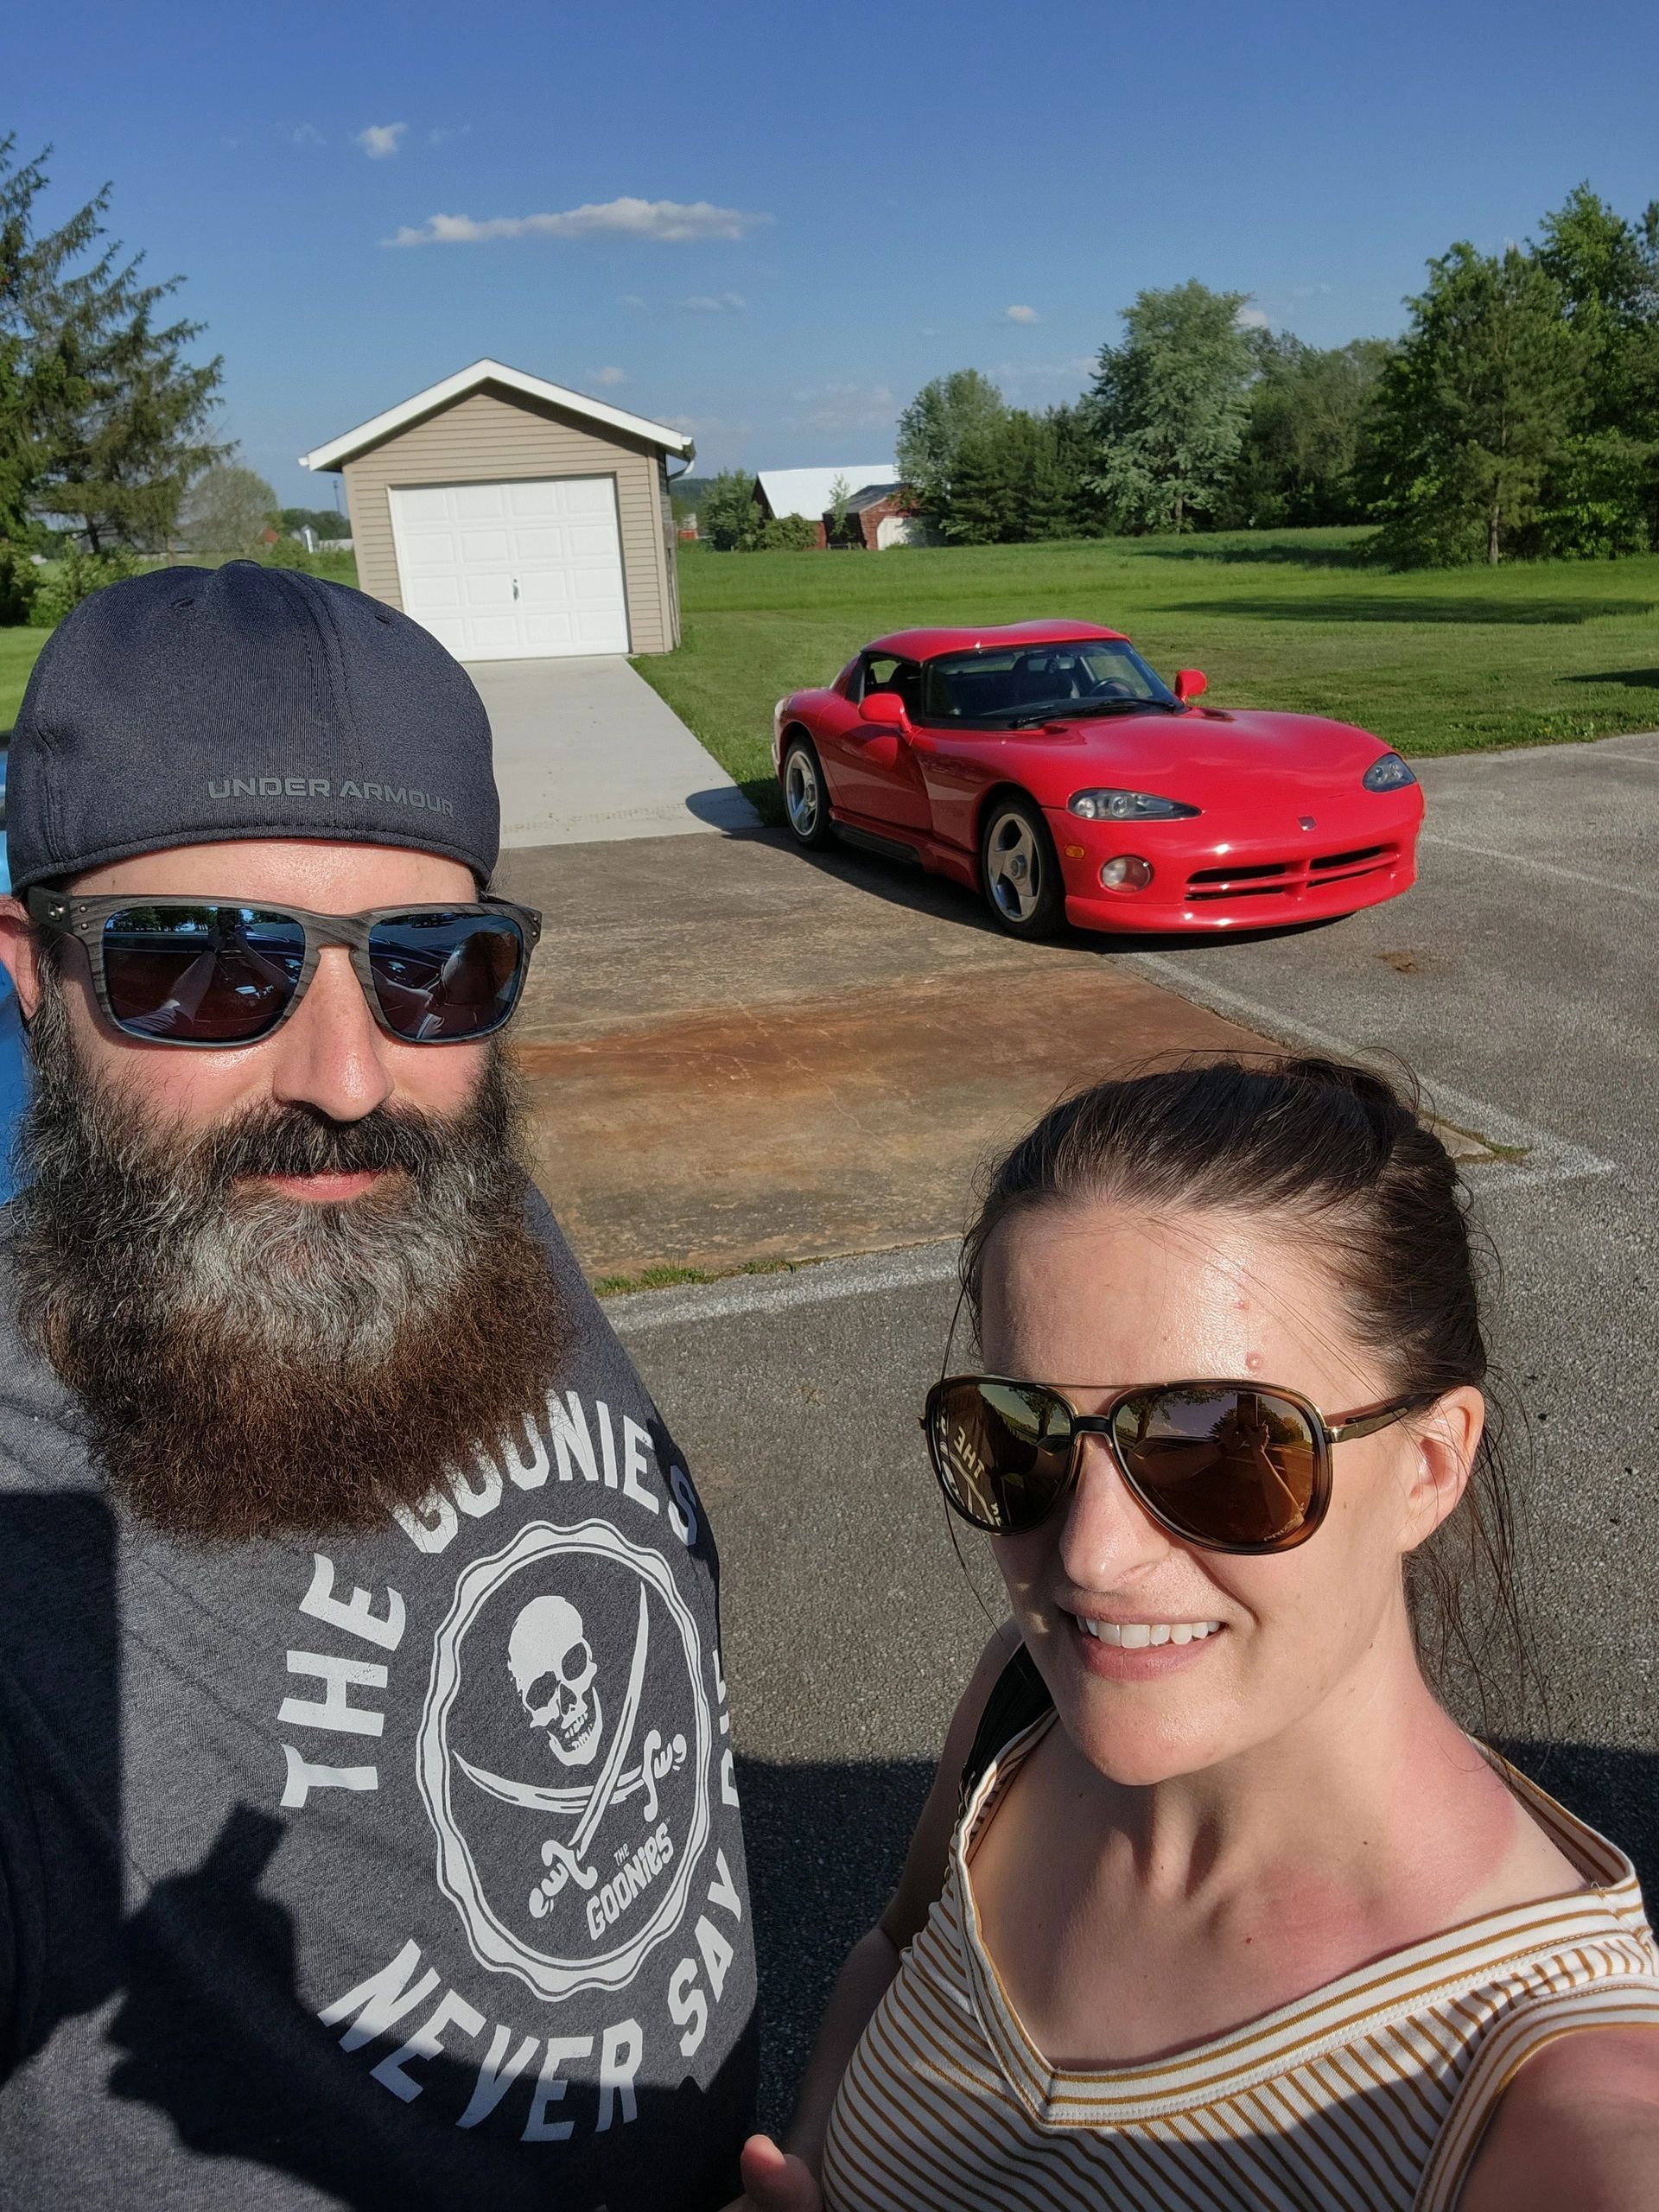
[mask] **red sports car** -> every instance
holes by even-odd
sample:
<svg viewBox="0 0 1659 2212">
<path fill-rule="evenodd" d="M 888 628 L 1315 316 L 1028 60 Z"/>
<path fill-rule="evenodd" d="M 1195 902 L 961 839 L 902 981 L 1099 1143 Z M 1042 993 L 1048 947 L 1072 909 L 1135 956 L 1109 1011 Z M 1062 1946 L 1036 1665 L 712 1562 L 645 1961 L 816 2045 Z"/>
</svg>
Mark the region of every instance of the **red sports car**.
<svg viewBox="0 0 1659 2212">
<path fill-rule="evenodd" d="M 1196 706 L 1206 678 L 1187 669 L 1167 688 L 1121 632 L 1058 620 L 984 629 L 916 629 L 879 639 L 849 664 L 830 688 L 798 690 L 775 708 L 773 751 L 791 831 L 802 844 L 818 847 L 837 833 L 981 890 L 1000 926 L 1018 937 L 1042 937 L 1066 920 L 1090 930 L 1154 931 L 1257 927 L 1338 916 L 1394 898 L 1412 885 L 1423 796 L 1409 766 L 1379 740 L 1357 728 L 1317 716 Z"/>
</svg>

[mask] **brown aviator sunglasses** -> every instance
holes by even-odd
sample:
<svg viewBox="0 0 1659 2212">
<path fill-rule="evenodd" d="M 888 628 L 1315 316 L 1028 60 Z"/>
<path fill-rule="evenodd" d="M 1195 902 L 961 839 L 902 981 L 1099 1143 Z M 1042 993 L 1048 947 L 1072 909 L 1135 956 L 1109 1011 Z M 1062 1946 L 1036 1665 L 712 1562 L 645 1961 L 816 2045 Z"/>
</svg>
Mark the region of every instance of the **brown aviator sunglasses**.
<svg viewBox="0 0 1659 2212">
<path fill-rule="evenodd" d="M 1096 1414 L 1081 1413 L 1059 1387 L 992 1376 L 945 1376 L 930 1390 L 922 1419 L 931 1464 L 946 1502 L 960 1517 L 982 1531 L 1007 1535 L 1030 1532 L 1048 1519 L 1077 1479 L 1085 1437 L 1100 1435 L 1127 1484 L 1151 1517 L 1181 1541 L 1221 1553 L 1267 1556 L 1294 1548 L 1314 1533 L 1330 1505 L 1334 1445 L 1375 1433 L 1434 1402 L 1433 1394 L 1415 1394 L 1326 1419 L 1305 1395 L 1287 1389 L 1229 1381 L 1186 1381 L 1118 1390 Z"/>
</svg>

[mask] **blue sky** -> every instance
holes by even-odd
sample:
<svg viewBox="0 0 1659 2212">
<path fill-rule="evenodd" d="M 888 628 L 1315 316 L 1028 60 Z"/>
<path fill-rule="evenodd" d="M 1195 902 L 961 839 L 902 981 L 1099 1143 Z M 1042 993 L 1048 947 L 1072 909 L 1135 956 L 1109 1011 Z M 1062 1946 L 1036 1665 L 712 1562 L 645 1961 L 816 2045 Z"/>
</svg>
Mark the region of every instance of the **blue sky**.
<svg viewBox="0 0 1659 2212">
<path fill-rule="evenodd" d="M 1321 344 L 1398 329 L 1427 258 L 1461 236 L 1488 248 L 1522 236 L 1583 177 L 1629 214 L 1659 193 L 1659 9 L 1618 0 L 1567 10 L 1533 0 L 1259 6 L 1167 0 L 1135 9 L 1067 0 L 694 4 L 411 4 L 84 0 L 75 10 L 20 10 L 8 25 L 0 121 L 27 154 L 52 141 L 55 209 L 113 181 L 112 226 L 161 273 L 185 272 L 184 302 L 226 359 L 225 429 L 287 501 L 324 504 L 334 483 L 300 470 L 296 455 L 485 353 L 693 430 L 706 468 L 868 461 L 890 449 L 895 411 L 930 375 L 972 364 L 1028 406 L 1072 397 L 1136 289 L 1187 279 L 1250 292 L 1268 321 Z"/>
</svg>

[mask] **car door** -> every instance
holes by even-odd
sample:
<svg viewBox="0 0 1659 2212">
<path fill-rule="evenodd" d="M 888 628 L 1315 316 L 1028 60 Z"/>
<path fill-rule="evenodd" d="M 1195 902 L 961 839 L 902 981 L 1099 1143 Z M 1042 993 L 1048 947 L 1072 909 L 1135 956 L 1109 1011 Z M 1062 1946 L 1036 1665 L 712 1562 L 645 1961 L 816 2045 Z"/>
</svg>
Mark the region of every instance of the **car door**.
<svg viewBox="0 0 1659 2212">
<path fill-rule="evenodd" d="M 897 723 L 875 723 L 853 719 L 837 736 L 833 763 L 826 761 L 836 810 L 855 816 L 875 829 L 897 832 L 929 830 L 931 823 L 929 803 L 910 729 Z M 922 674 L 917 664 L 880 652 L 864 654 L 849 696 L 855 712 L 864 698 L 876 692 L 896 694 L 911 714 L 919 708 Z"/>
</svg>

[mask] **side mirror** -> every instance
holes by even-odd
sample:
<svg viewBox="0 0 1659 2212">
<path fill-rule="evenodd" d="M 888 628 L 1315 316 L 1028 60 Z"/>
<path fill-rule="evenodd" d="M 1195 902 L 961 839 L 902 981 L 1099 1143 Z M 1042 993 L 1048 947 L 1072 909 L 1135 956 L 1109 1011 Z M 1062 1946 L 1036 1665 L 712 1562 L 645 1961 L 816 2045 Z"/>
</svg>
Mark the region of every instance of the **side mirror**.
<svg viewBox="0 0 1659 2212">
<path fill-rule="evenodd" d="M 876 691 L 866 695 L 861 702 L 859 711 L 862 721 L 888 728 L 907 728 L 909 725 L 906 709 L 900 696 L 894 691 Z"/>
<path fill-rule="evenodd" d="M 1177 671 L 1173 689 L 1177 700 L 1184 702 L 1204 694 L 1207 690 L 1207 678 L 1203 671 L 1196 669 L 1184 669 Z"/>
</svg>

